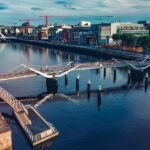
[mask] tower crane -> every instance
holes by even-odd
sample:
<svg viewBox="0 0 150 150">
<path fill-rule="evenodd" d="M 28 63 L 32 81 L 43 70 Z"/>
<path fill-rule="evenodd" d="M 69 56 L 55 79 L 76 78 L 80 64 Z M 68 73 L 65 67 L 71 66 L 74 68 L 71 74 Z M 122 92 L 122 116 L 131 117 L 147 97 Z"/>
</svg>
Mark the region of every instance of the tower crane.
<svg viewBox="0 0 150 150">
<path fill-rule="evenodd" d="M 42 19 L 19 19 L 19 21 L 22 21 L 26 23 L 26 33 L 28 33 L 29 23 L 29 22 L 34 21 L 38 21 Z"/>
<path fill-rule="evenodd" d="M 66 16 L 50 16 L 46 15 L 44 16 L 39 16 L 40 18 L 44 18 L 45 20 L 45 25 L 47 28 L 49 24 L 48 21 L 49 18 L 64 18 Z"/>
</svg>

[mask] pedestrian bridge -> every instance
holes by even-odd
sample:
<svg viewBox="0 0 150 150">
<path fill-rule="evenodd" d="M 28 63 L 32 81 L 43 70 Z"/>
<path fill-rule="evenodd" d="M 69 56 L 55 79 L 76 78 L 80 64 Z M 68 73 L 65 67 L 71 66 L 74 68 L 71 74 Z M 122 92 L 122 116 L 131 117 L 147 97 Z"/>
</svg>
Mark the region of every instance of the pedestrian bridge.
<svg viewBox="0 0 150 150">
<path fill-rule="evenodd" d="M 2 41 L 8 40 L 17 39 L 14 37 L 10 37 L 3 35 L 0 31 L 0 40 L 4 40 Z"/>
<path fill-rule="evenodd" d="M 0 73 L 0 81 L 11 80 L 24 78 L 41 75 L 42 76 L 48 79 L 55 78 L 59 78 L 74 71 L 88 70 L 104 68 L 122 68 L 126 67 L 130 69 L 131 68 L 135 70 L 142 71 L 149 68 L 150 66 L 150 64 L 149 57 L 148 57 L 141 61 L 138 60 L 134 61 L 112 59 L 108 61 L 93 62 L 83 63 L 67 62 L 67 63 L 51 66 L 41 66 L 29 65 L 21 64 L 18 66 L 14 68 L 13 68 L 9 71 L 4 73 Z"/>
</svg>

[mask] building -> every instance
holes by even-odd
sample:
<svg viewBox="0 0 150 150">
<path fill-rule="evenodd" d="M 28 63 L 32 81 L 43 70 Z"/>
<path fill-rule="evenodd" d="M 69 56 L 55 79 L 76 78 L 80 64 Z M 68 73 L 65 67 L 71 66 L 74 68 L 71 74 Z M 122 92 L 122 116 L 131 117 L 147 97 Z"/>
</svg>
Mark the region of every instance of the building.
<svg viewBox="0 0 150 150">
<path fill-rule="evenodd" d="M 73 27 L 73 36 L 72 40 L 74 41 L 71 41 L 75 44 L 80 45 L 87 45 L 88 44 L 86 39 L 86 35 L 87 37 L 90 33 L 91 35 L 91 28 L 89 27 L 84 27 L 77 26 Z"/>
<path fill-rule="evenodd" d="M 147 30 L 143 24 L 126 23 L 115 22 L 117 23 L 111 23 L 111 35 L 116 34 L 132 34 L 136 36 L 144 36 L 149 35 L 149 31 Z"/>
<path fill-rule="evenodd" d="M 81 21 L 78 25 L 78 26 L 83 27 L 91 27 L 91 22 L 85 21 Z"/>
<path fill-rule="evenodd" d="M 0 150 L 11 150 L 12 148 L 12 136 L 11 138 L 12 135 L 11 130 L 6 121 L 0 112 Z"/>
<path fill-rule="evenodd" d="M 91 26 L 91 30 L 95 36 L 96 37 L 96 41 L 97 45 L 108 44 L 110 44 L 112 42 L 111 35 L 111 24 L 109 23 L 103 23 L 99 24 L 94 24 Z"/>
<path fill-rule="evenodd" d="M 62 40 L 63 38 L 63 43 L 66 44 L 73 44 L 73 28 L 69 29 L 63 29 L 61 36 Z"/>
<path fill-rule="evenodd" d="M 20 26 L 16 27 L 17 34 L 20 35 L 31 35 L 35 27 L 31 25 L 29 24 L 31 23 L 26 24 L 28 23 L 24 23 Z"/>
<path fill-rule="evenodd" d="M 48 40 L 49 39 L 49 35 L 48 31 L 49 31 L 47 27 L 42 27 L 38 29 L 38 39 L 41 40 Z"/>
<path fill-rule="evenodd" d="M 148 31 L 149 29 L 149 36 L 150 34 L 150 22 L 148 21 L 139 21 L 138 24 L 140 24 L 144 25 L 144 26 Z"/>
<path fill-rule="evenodd" d="M 71 28 L 72 30 L 72 26 L 66 25 L 56 25 L 58 24 L 54 25 L 54 27 L 49 29 L 49 39 L 51 40 L 55 40 L 53 39 L 58 40 L 63 40 L 64 39 L 65 41 L 65 35 L 66 37 L 65 33 L 66 35 Z"/>
</svg>

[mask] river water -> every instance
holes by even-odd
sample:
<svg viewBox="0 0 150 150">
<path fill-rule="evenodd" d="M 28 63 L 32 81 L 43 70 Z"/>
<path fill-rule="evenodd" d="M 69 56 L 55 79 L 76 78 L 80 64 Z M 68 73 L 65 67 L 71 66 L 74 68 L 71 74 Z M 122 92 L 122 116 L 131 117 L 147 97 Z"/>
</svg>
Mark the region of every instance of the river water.
<svg viewBox="0 0 150 150">
<path fill-rule="evenodd" d="M 150 90 L 145 91 L 143 87 L 137 88 L 131 88 L 133 89 L 115 92 L 103 93 L 101 102 L 97 98 L 97 94 L 92 94 L 90 99 L 88 99 L 86 94 L 74 97 L 75 101 L 72 101 L 58 98 L 55 100 L 50 100 L 38 107 L 38 111 L 42 114 L 45 119 L 54 124 L 60 134 L 53 142 L 49 142 L 34 149 L 55 150 L 108 150 L 113 149 L 118 150 L 122 149 L 123 150 L 150 150 L 150 110 Z M 6 72 L 20 64 L 35 65 L 40 66 L 61 64 L 70 61 L 82 62 L 95 61 L 102 59 L 103 58 L 96 58 L 88 56 L 69 53 L 52 49 L 44 48 L 23 44 L 9 44 L 0 44 L 0 72 Z M 97 89 L 100 83 L 104 87 L 114 87 L 126 84 L 127 82 L 127 73 L 123 70 L 117 70 L 117 77 L 115 83 L 113 79 L 113 69 L 107 69 L 106 73 L 106 77 L 104 77 L 104 70 L 102 69 L 98 72 L 95 70 L 73 72 L 68 75 L 68 88 L 65 87 L 64 81 L 64 77 L 58 79 L 58 93 L 75 93 L 76 90 L 75 85 L 75 80 L 78 74 L 80 74 L 80 91 L 86 91 L 88 79 L 92 81 L 92 89 Z M 36 77 L 28 78 L 16 80 L 0 82 L 0 86 L 5 88 L 15 96 L 19 97 L 24 96 L 38 95 L 41 93 L 48 91 L 45 78 L 38 76 Z M 10 124 L 13 134 L 13 150 L 29 150 L 33 149 L 30 145 L 20 129 L 15 122 Z M 0 104 L 0 112 L 10 112 L 10 108 L 4 104 Z"/>
</svg>

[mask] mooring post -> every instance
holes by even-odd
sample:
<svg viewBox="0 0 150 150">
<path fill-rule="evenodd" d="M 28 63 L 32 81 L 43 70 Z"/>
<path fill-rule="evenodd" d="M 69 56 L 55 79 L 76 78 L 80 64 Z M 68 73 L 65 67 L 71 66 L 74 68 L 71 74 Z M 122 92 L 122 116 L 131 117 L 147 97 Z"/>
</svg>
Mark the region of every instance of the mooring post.
<svg viewBox="0 0 150 150">
<path fill-rule="evenodd" d="M 106 68 L 104 68 L 104 75 L 103 73 L 104 76 L 104 80 L 106 77 Z"/>
<path fill-rule="evenodd" d="M 102 86 L 100 84 L 97 91 L 97 99 L 98 103 L 97 103 L 98 105 L 98 109 L 100 112 L 101 108 L 101 103 L 102 91 Z"/>
<path fill-rule="evenodd" d="M 116 81 L 116 79 L 117 73 L 116 68 L 114 68 L 114 72 L 113 83 L 117 82 Z"/>
<path fill-rule="evenodd" d="M 68 77 L 66 73 L 65 76 L 65 87 L 68 88 Z"/>
<path fill-rule="evenodd" d="M 91 81 L 89 80 L 87 84 L 87 93 L 88 101 L 90 99 L 91 95 Z"/>
<path fill-rule="evenodd" d="M 79 84 L 80 76 L 79 73 L 76 79 L 76 92 L 78 96 L 79 94 Z"/>
<path fill-rule="evenodd" d="M 128 86 L 131 82 L 131 72 L 132 71 L 128 70 Z"/>
<path fill-rule="evenodd" d="M 48 66 L 46 64 L 46 71 L 48 71 Z"/>
<path fill-rule="evenodd" d="M 148 87 L 148 82 L 149 74 L 147 72 L 145 75 L 145 91 L 147 91 Z"/>
</svg>

